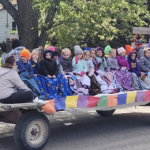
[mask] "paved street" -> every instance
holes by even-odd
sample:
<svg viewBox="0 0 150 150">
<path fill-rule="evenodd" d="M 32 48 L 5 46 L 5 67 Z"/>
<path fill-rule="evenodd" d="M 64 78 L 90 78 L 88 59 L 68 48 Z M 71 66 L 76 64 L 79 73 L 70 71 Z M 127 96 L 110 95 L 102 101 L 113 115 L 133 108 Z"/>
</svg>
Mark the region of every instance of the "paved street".
<svg viewBox="0 0 150 150">
<path fill-rule="evenodd" d="M 109 117 L 101 117 L 94 112 L 94 111 L 86 113 L 73 111 L 69 112 L 59 112 L 54 116 L 48 116 L 51 121 L 51 129 L 52 127 L 51 137 L 47 145 L 43 150 L 150 150 L 150 107 L 137 107 L 135 110 L 135 106 L 127 109 L 117 110 L 113 116 Z M 2 123 L 0 123 L 0 150 L 18 150 L 14 142 L 13 137 L 13 133 L 14 125 Z"/>
</svg>

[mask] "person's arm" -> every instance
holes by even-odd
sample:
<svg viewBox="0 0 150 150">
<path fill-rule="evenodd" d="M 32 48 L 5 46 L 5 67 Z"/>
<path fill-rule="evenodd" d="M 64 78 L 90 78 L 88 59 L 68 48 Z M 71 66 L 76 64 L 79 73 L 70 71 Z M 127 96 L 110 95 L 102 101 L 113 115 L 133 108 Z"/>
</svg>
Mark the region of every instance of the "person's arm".
<svg viewBox="0 0 150 150">
<path fill-rule="evenodd" d="M 45 76 L 49 75 L 49 73 L 47 69 L 43 60 L 42 60 L 40 64 L 41 65 L 41 69 L 43 73 L 44 77 Z"/>
<path fill-rule="evenodd" d="M 72 61 L 72 66 L 75 68 L 77 65 L 75 58 L 75 56 Z"/>
<path fill-rule="evenodd" d="M 17 72 L 18 71 L 12 71 L 12 73 L 9 80 L 10 80 L 10 81 L 13 85 L 19 89 L 25 89 L 30 90 L 24 83 L 20 78 Z"/>
<path fill-rule="evenodd" d="M 11 50 L 8 54 L 4 55 L 1 59 L 1 63 L 4 64 L 5 63 L 5 59 L 9 56 L 14 55 L 15 51 L 16 50 Z"/>
<path fill-rule="evenodd" d="M 105 58 L 103 58 L 104 60 L 103 64 L 105 69 L 107 67 L 107 63 Z"/>
<path fill-rule="evenodd" d="M 138 61 L 136 64 L 136 70 L 135 71 L 136 75 L 140 77 L 141 75 L 140 67 L 139 66 Z"/>
<path fill-rule="evenodd" d="M 111 62 L 111 61 L 108 57 L 107 62 L 107 66 L 111 69 L 115 70 L 116 68 Z"/>
<path fill-rule="evenodd" d="M 129 69 L 130 71 L 130 65 L 129 67 L 128 61 L 126 65 L 128 71 Z"/>
<path fill-rule="evenodd" d="M 57 76 L 58 74 L 58 66 L 55 60 L 54 65 L 54 74 L 53 75 Z"/>
<path fill-rule="evenodd" d="M 146 65 L 145 67 L 144 60 L 145 59 L 140 59 L 139 62 L 139 66 L 141 71 L 146 72 L 150 71 L 149 70 L 149 69 Z"/>
<path fill-rule="evenodd" d="M 39 63 L 36 63 L 36 69 L 38 70 L 38 74 L 41 74 L 41 67 Z"/>
<path fill-rule="evenodd" d="M 61 64 L 60 65 L 59 70 L 61 74 L 64 74 L 63 68 Z"/>
<path fill-rule="evenodd" d="M 83 72 L 86 73 L 88 69 L 86 63 L 84 59 L 83 61 Z"/>
<path fill-rule="evenodd" d="M 30 74 L 33 78 L 34 75 L 34 72 L 31 64 L 29 62 L 29 76 Z"/>
</svg>

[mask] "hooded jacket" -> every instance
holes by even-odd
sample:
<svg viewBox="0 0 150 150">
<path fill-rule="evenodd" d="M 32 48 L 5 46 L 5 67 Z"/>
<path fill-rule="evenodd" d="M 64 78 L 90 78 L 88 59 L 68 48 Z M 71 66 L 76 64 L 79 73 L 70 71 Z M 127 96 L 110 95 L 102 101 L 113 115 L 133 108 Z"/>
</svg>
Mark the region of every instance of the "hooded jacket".
<svg viewBox="0 0 150 150">
<path fill-rule="evenodd" d="M 144 55 L 144 56 L 140 58 L 139 62 L 140 70 L 143 72 L 148 72 L 150 69 L 150 58 L 149 58 Z"/>
<path fill-rule="evenodd" d="M 132 52 L 129 53 L 128 57 L 128 61 L 130 68 L 130 72 L 134 72 L 137 76 L 141 76 L 140 68 L 138 63 L 137 60 L 137 53 L 132 51 Z M 136 54 L 136 58 L 133 60 L 132 61 L 131 56 L 134 52 Z"/>
<path fill-rule="evenodd" d="M 130 70 L 129 64 L 128 63 L 125 58 L 126 57 L 122 57 L 118 55 L 119 56 L 116 56 L 117 61 L 118 59 L 118 63 L 121 70 L 122 67 L 126 67 L 128 71 L 129 70 Z"/>
<path fill-rule="evenodd" d="M 135 48 L 135 51 L 136 49 L 138 59 L 139 59 L 144 56 L 144 50 L 143 52 L 144 46 L 141 46 L 139 49 Z"/>
<path fill-rule="evenodd" d="M 53 57 L 53 52 L 50 50 L 46 50 L 43 54 L 43 58 L 45 59 L 41 60 L 40 64 L 41 66 L 41 75 L 47 76 L 48 75 L 54 76 L 53 75 L 57 76 L 58 74 L 58 67 L 56 61 L 52 59 Z M 47 59 L 46 56 L 47 53 L 51 53 L 51 59 Z"/>
<path fill-rule="evenodd" d="M 27 87 L 20 78 L 17 71 L 17 67 L 13 67 L 12 69 L 6 68 L 4 68 L 0 67 L 0 99 L 4 99 L 9 97 L 10 96 L 14 93 L 15 93 L 17 87 L 17 89 L 25 89 L 30 90 Z"/>
</svg>

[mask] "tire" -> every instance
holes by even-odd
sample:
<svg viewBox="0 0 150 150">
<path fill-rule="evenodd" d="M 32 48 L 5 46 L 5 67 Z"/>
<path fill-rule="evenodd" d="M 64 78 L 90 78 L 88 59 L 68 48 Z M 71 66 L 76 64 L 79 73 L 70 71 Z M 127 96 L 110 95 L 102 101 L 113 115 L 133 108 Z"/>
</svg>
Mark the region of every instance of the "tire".
<svg viewBox="0 0 150 150">
<path fill-rule="evenodd" d="M 48 141 L 50 134 L 50 125 L 49 121 L 46 116 L 41 113 L 40 113 L 37 111 L 29 111 L 22 115 L 22 116 L 18 121 L 15 127 L 14 134 L 14 139 L 17 146 L 22 150 L 40 150 L 44 148 Z"/>
<path fill-rule="evenodd" d="M 110 116 L 116 111 L 114 110 L 104 111 L 96 110 L 97 113 L 101 116 L 106 116 L 104 117 L 108 116 Z"/>
</svg>

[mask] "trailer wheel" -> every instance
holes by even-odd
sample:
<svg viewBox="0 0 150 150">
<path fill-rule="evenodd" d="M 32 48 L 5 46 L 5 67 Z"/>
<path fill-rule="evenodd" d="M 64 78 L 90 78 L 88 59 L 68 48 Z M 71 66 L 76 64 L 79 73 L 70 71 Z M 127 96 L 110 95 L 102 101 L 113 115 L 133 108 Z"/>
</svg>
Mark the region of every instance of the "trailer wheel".
<svg viewBox="0 0 150 150">
<path fill-rule="evenodd" d="M 15 142 L 20 149 L 23 150 L 41 150 L 46 144 L 49 138 L 50 134 L 50 125 L 49 121 L 46 116 L 41 113 L 40 113 L 37 111 L 31 111 L 22 115 L 22 116 L 18 121 L 15 128 L 14 132 L 14 136 Z"/>
<path fill-rule="evenodd" d="M 114 110 L 104 111 L 96 110 L 97 113 L 101 116 L 110 116 L 116 111 Z"/>
</svg>

